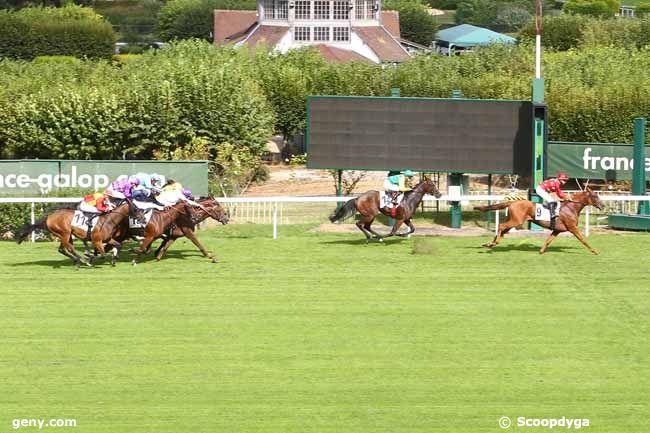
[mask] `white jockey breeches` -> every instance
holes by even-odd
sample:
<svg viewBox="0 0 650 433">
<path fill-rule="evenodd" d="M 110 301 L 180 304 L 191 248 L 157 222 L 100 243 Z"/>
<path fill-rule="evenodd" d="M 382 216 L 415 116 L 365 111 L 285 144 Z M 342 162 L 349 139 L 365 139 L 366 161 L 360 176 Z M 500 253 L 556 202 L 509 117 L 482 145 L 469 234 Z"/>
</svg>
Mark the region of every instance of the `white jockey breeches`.
<svg viewBox="0 0 650 433">
<path fill-rule="evenodd" d="M 79 204 L 79 206 L 78 207 L 80 211 L 91 213 L 100 213 L 98 209 L 96 207 L 92 206 L 87 203 L 83 201 Z"/>
<path fill-rule="evenodd" d="M 547 203 L 557 202 L 556 198 L 546 191 L 539 186 L 537 186 L 536 189 L 536 193 Z"/>
</svg>

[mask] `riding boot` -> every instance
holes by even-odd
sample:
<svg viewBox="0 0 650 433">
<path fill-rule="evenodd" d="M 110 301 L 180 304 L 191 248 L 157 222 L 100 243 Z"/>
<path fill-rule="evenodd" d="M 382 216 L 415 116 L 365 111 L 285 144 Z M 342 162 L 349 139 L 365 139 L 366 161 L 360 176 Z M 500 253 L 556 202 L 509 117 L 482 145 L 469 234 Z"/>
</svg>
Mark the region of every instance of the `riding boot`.
<svg viewBox="0 0 650 433">
<path fill-rule="evenodd" d="M 556 212 L 557 203 L 555 202 L 549 202 L 548 205 L 550 216 L 550 228 L 552 231 L 555 230 L 556 220 L 557 217 Z"/>
</svg>

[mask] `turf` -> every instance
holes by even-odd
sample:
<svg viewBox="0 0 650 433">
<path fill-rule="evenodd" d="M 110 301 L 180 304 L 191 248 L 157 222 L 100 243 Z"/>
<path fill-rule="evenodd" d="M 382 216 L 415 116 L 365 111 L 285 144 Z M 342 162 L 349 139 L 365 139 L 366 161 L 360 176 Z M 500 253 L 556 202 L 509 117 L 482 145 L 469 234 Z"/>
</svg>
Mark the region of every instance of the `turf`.
<svg viewBox="0 0 650 433">
<path fill-rule="evenodd" d="M 198 234 L 208 248 L 218 254 L 222 262 L 210 265 L 188 241 L 179 241 L 162 263 L 148 260 L 134 268 L 123 261 L 114 270 L 109 266 L 75 270 L 51 243 L 24 244 L 0 243 L 0 432 L 12 431 L 11 421 L 18 418 L 76 418 L 78 427 L 56 430 L 82 433 L 276 432 L 280 433 L 371 432 L 499 432 L 498 418 L 589 418 L 588 432 L 629 433 L 650 431 L 649 296 L 648 248 L 650 235 L 596 235 L 589 240 L 602 254 L 594 257 L 573 238 L 558 238 L 543 257 L 537 253 L 543 239 L 506 239 L 501 247 L 489 252 L 479 246 L 486 238 L 443 237 L 400 239 L 366 245 L 357 234 L 315 234 L 306 227 L 280 227 L 280 239 L 273 241 L 268 226 L 232 225 Z M 507 431 L 532 431 L 513 426 Z"/>
</svg>

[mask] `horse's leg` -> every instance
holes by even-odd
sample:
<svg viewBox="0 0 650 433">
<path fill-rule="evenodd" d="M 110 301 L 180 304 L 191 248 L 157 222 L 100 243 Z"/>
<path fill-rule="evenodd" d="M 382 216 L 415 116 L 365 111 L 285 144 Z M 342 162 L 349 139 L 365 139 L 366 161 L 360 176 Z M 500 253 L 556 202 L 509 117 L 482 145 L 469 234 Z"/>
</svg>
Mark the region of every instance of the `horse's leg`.
<svg viewBox="0 0 650 433">
<path fill-rule="evenodd" d="M 67 251 L 65 247 L 64 248 L 63 243 L 60 243 L 60 245 L 58 249 L 58 252 L 67 257 L 71 259 L 76 267 L 79 268 L 81 263 L 79 259 Z"/>
<path fill-rule="evenodd" d="M 361 213 L 360 212 L 361 219 L 355 223 L 355 224 L 359 230 L 363 233 L 366 238 L 366 243 L 368 243 L 372 236 L 371 236 L 370 232 L 366 230 L 365 226 L 369 223 L 373 223 L 374 217 L 369 217 L 371 216 Z"/>
<path fill-rule="evenodd" d="M 593 253 L 593 254 L 598 255 L 598 254 L 597 250 L 596 250 L 589 245 L 577 226 L 578 225 L 570 224 L 566 224 L 565 222 L 565 225 L 570 232 L 587 248 Z"/>
<path fill-rule="evenodd" d="M 111 266 L 114 267 L 116 266 L 116 263 L 119 257 L 119 254 L 121 250 L 122 244 L 119 242 L 113 239 L 111 239 L 108 244 L 106 249 L 107 253 L 108 251 L 112 250 Z"/>
<path fill-rule="evenodd" d="M 63 248 L 72 256 L 76 266 L 79 266 L 79 264 L 84 264 L 88 266 L 92 266 L 92 264 L 85 260 L 84 259 L 76 250 L 72 242 L 67 240 L 61 242 Z"/>
<path fill-rule="evenodd" d="M 379 233 L 375 231 L 371 228 L 372 223 L 373 223 L 375 218 L 374 217 L 364 225 L 364 229 L 368 232 L 375 236 L 380 242 L 383 242 L 383 236 Z"/>
<path fill-rule="evenodd" d="M 139 249 L 136 250 L 136 254 L 133 258 L 132 263 L 135 266 L 140 258 L 142 254 L 146 254 L 150 249 L 151 248 L 151 244 L 155 241 L 155 237 L 150 235 L 148 236 L 145 235 L 145 237 Z"/>
<path fill-rule="evenodd" d="M 386 237 L 388 237 L 395 236 L 398 230 L 401 226 L 403 224 L 404 220 L 396 220 L 396 221 L 391 231 Z"/>
<path fill-rule="evenodd" d="M 410 217 L 409 219 L 403 221 L 409 228 L 409 232 L 402 234 L 397 235 L 403 237 L 407 237 L 409 236 L 413 233 L 415 232 L 415 228 L 411 221 Z"/>
<path fill-rule="evenodd" d="M 499 229 L 495 237 L 492 242 L 483 245 L 489 248 L 494 247 L 492 246 L 498 245 L 502 237 L 506 234 L 513 228 L 521 224 L 523 221 L 516 222 L 509 220 L 499 225 Z"/>
<path fill-rule="evenodd" d="M 549 236 L 546 240 L 543 246 L 539 252 L 540 254 L 544 254 L 551 243 L 557 236 L 560 232 L 556 230 L 554 230 Z"/>
<path fill-rule="evenodd" d="M 199 248 L 204 255 L 206 257 L 214 263 L 217 263 L 217 258 L 212 256 L 199 241 L 196 237 L 193 231 L 188 229 L 182 228 L 183 232 L 187 238 L 191 240 L 197 248 Z"/>
<path fill-rule="evenodd" d="M 157 261 L 160 261 L 162 257 L 173 243 L 175 242 L 175 238 L 169 237 L 164 240 L 156 251 L 155 256 Z"/>
</svg>

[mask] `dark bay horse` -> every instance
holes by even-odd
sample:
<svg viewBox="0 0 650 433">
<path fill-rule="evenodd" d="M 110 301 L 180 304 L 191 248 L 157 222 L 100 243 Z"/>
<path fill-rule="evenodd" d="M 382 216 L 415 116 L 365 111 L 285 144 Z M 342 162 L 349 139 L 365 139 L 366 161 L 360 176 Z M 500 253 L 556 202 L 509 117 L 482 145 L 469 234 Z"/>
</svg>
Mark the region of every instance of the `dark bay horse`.
<svg viewBox="0 0 650 433">
<path fill-rule="evenodd" d="M 541 249 L 539 254 L 544 254 L 550 244 L 558 234 L 567 231 L 571 233 L 594 254 L 598 254 L 598 252 L 590 246 L 578 228 L 579 217 L 580 213 L 585 206 L 592 205 L 601 210 L 604 206 L 597 193 L 593 192 L 589 187 L 585 191 L 573 194 L 571 199 L 563 202 L 560 210 L 560 214 L 557 218 L 555 227 Z M 527 221 L 531 221 L 545 228 L 550 229 L 550 222 L 546 221 L 539 221 L 535 220 L 535 203 L 527 200 L 516 200 L 492 205 L 475 207 L 476 210 L 485 211 L 504 209 L 508 208 L 508 220 L 500 225 L 497 234 L 492 242 L 484 245 L 490 248 L 498 244 L 503 236 L 511 229 L 520 225 Z"/>
<path fill-rule="evenodd" d="M 196 237 L 194 233 L 195 225 L 210 217 L 223 224 L 228 224 L 229 220 L 227 213 L 215 198 L 210 197 L 197 200 L 205 209 L 198 208 L 194 210 L 195 221 L 186 214 L 180 214 L 169 231 L 162 236 L 163 241 L 154 254 L 158 262 L 167 250 L 178 238 L 185 237 L 189 238 L 192 242 L 203 254 L 207 258 L 214 263 L 217 263 L 217 258 L 209 253 Z"/>
<path fill-rule="evenodd" d="M 373 234 L 381 242 L 384 238 L 378 233 L 372 230 L 371 226 L 377 215 L 381 213 L 395 219 L 395 223 L 391 231 L 386 237 L 390 237 L 396 235 L 399 228 L 404 223 L 410 228 L 409 232 L 398 236 L 407 236 L 416 231 L 411 221 L 412 216 L 421 202 L 425 194 L 432 194 L 438 199 L 441 195 L 433 182 L 429 179 L 425 179 L 410 191 L 405 193 L 404 197 L 397 209 L 395 216 L 391 216 L 389 207 L 380 207 L 380 192 L 375 190 L 368 191 L 355 198 L 348 201 L 341 207 L 329 218 L 332 223 L 346 218 L 353 215 L 357 210 L 361 216 L 360 221 L 356 222 L 357 227 L 365 234 L 367 242 L 371 239 Z"/>
<path fill-rule="evenodd" d="M 73 236 L 84 241 L 89 239 L 102 258 L 106 256 L 105 243 L 116 249 L 113 256 L 113 266 L 115 262 L 117 253 L 121 247 L 121 243 L 113 239 L 113 235 L 123 221 L 127 220 L 130 214 L 138 219 L 143 219 L 143 213 L 136 208 L 130 201 L 121 201 L 114 210 L 97 216 L 97 220 L 88 237 L 87 229 L 78 227 L 72 225 L 72 221 L 76 208 L 60 208 L 42 218 L 35 224 L 25 224 L 22 229 L 17 241 L 20 245 L 35 229 L 47 230 L 59 239 L 60 243 L 58 251 L 72 260 L 77 268 L 82 264 L 92 267 L 95 257 L 84 258 L 75 249 L 72 242 Z"/>
</svg>

